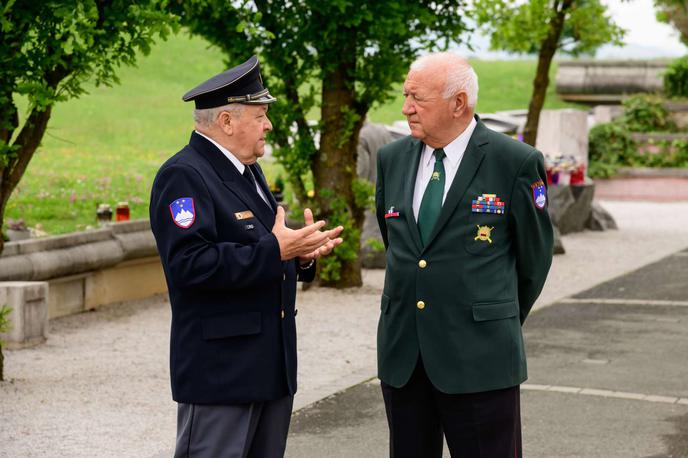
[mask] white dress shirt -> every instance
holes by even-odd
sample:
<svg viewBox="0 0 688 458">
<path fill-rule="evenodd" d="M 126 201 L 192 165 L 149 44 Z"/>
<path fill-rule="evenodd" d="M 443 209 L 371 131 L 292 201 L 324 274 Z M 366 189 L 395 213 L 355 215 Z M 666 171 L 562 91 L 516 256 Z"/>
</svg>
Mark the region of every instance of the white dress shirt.
<svg viewBox="0 0 688 458">
<path fill-rule="evenodd" d="M 445 184 L 442 203 L 444 204 L 448 192 L 455 177 L 471 136 L 477 124 L 474 117 L 467 127 L 460 135 L 447 145 L 443 149 L 446 155 L 443 160 L 443 164 L 445 169 Z M 435 148 L 425 145 L 421 158 L 417 173 L 413 197 L 413 209 L 415 220 L 418 221 L 418 215 L 423 195 L 433 173 L 435 161 L 434 152 Z"/>
<path fill-rule="evenodd" d="M 246 165 L 239 161 L 231 152 L 215 141 L 211 138 L 196 130 L 195 132 L 205 138 L 216 146 L 232 163 L 237 169 L 239 173 L 243 175 Z M 269 202 L 267 198 L 260 187 L 257 182 L 258 178 L 254 176 L 256 189 L 258 193 L 265 203 L 270 206 Z"/>
</svg>

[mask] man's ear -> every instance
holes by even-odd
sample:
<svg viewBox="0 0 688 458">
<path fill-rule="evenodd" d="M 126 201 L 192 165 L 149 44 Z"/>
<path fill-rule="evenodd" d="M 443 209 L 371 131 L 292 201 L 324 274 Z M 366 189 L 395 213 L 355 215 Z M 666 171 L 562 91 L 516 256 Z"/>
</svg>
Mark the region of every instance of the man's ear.
<svg viewBox="0 0 688 458">
<path fill-rule="evenodd" d="M 461 91 L 454 96 L 455 105 L 456 103 L 455 108 L 453 114 L 454 117 L 461 117 L 464 113 L 468 107 L 467 93 L 465 91 Z"/>
<path fill-rule="evenodd" d="M 232 135 L 234 127 L 234 121 L 232 117 L 231 113 L 224 111 L 219 114 L 216 122 L 219 128 L 227 135 Z"/>
</svg>

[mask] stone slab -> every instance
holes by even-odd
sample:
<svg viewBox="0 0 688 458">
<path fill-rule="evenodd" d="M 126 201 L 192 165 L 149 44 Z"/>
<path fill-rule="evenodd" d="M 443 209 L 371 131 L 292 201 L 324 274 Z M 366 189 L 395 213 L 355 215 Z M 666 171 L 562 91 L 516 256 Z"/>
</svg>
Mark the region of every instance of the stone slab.
<svg viewBox="0 0 688 458">
<path fill-rule="evenodd" d="M 4 342 L 3 346 L 12 349 L 28 347 L 42 343 L 47 339 L 48 325 L 48 292 L 49 288 L 47 282 L 0 282 L 0 305 L 7 305 L 11 310 L 8 316 L 10 324 L 8 331 L 0 335 L 0 339 Z"/>
</svg>

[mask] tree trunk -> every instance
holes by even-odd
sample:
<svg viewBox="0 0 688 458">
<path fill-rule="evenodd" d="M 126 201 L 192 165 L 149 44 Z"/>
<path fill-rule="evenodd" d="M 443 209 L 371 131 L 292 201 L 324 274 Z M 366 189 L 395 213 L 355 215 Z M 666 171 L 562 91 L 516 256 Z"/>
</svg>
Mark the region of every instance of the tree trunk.
<svg viewBox="0 0 688 458">
<path fill-rule="evenodd" d="M 0 228 L 4 221 L 4 215 L 8 200 L 25 172 L 28 165 L 43 137 L 51 114 L 52 107 L 50 106 L 41 111 L 33 109 L 12 146 L 19 146 L 15 157 L 11 159 L 6 167 L 0 169 Z M 0 254 L 4 247 L 4 241 L 0 236 Z"/>
<path fill-rule="evenodd" d="M 314 160 L 313 172 L 316 195 L 316 202 L 321 213 L 319 217 L 329 220 L 335 213 L 348 219 L 351 225 L 343 236 L 348 249 L 355 250 L 354 259 L 342 259 L 339 281 L 330 280 L 320 282 L 325 286 L 341 288 L 362 286 L 361 263 L 358 254 L 360 250 L 360 234 L 363 224 L 364 210 L 356 205 L 352 184 L 356 177 L 356 158 L 358 137 L 363 121 L 354 108 L 356 104 L 353 87 L 349 87 L 349 77 L 355 64 L 355 53 L 353 49 L 351 53 L 352 58 L 350 63 L 341 63 L 323 78 L 321 115 L 323 124 L 319 153 Z"/>
<path fill-rule="evenodd" d="M 4 356 L 2 352 L 2 346 L 0 343 L 0 381 L 4 381 Z"/>
<path fill-rule="evenodd" d="M 538 56 L 538 62 L 535 77 L 533 81 L 533 90 L 529 106 L 526 124 L 524 130 L 524 142 L 534 146 L 536 142 L 540 114 L 545 101 L 546 93 L 549 83 L 549 71 L 553 57 L 559 45 L 559 42 L 564 25 L 566 15 L 574 0 L 564 0 L 561 2 L 556 1 L 554 7 L 555 13 L 550 23 L 550 28 L 547 36 L 542 43 Z"/>
</svg>

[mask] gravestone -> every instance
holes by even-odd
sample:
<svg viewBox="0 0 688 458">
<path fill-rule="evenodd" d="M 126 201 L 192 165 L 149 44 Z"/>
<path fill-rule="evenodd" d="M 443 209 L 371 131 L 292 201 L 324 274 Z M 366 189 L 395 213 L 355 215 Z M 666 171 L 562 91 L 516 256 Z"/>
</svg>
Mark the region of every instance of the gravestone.
<svg viewBox="0 0 688 458">
<path fill-rule="evenodd" d="M 544 154 L 551 156 L 568 155 L 572 156 L 579 162 L 585 165 L 587 171 L 588 159 L 588 116 L 586 111 L 571 109 L 564 109 L 560 110 L 543 110 L 540 117 L 536 142 L 536 148 Z"/>
</svg>

